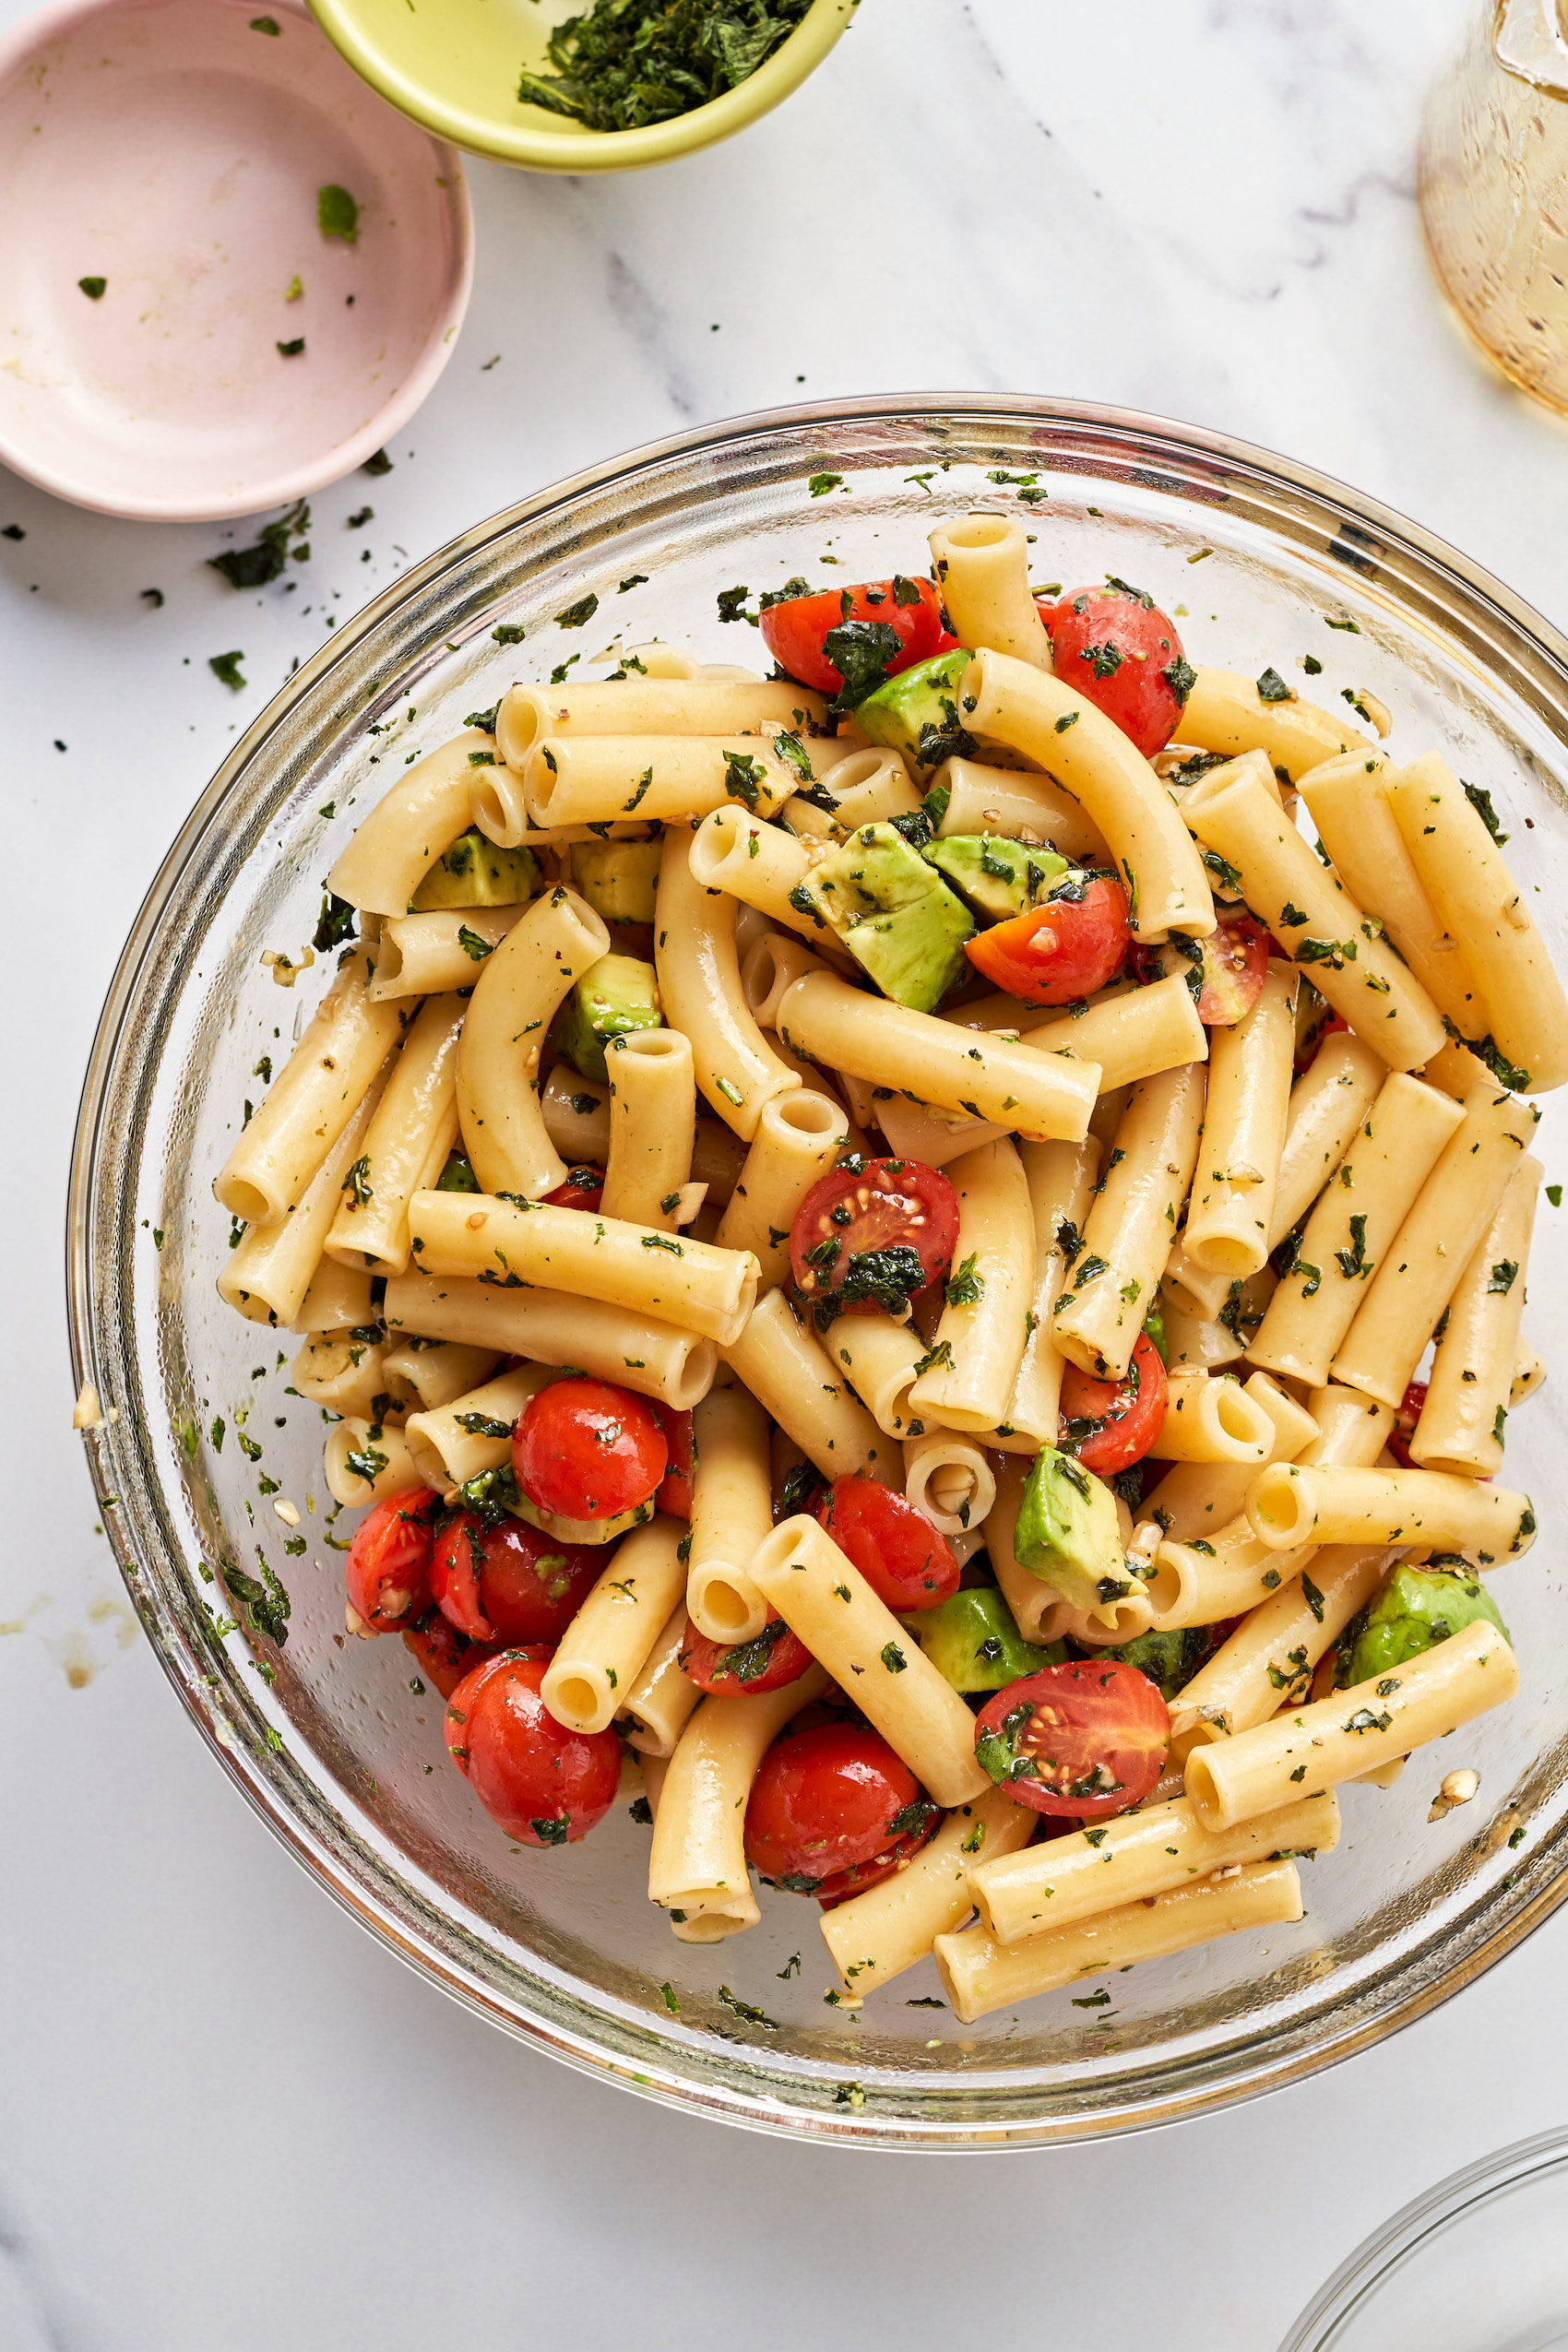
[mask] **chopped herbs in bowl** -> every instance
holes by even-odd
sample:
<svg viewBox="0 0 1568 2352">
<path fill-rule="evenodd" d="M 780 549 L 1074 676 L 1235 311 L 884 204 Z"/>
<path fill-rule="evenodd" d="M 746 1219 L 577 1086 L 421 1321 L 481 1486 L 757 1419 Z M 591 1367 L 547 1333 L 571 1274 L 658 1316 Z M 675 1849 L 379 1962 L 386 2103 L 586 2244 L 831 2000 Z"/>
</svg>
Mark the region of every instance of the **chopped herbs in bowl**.
<svg viewBox="0 0 1568 2352">
<path fill-rule="evenodd" d="M 589 10 L 567 19 L 550 34 L 548 54 L 557 72 L 549 76 L 522 72 L 518 98 L 604 132 L 617 132 L 671 120 L 715 100 L 746 81 L 805 18 L 811 0 L 595 0 Z"/>
</svg>

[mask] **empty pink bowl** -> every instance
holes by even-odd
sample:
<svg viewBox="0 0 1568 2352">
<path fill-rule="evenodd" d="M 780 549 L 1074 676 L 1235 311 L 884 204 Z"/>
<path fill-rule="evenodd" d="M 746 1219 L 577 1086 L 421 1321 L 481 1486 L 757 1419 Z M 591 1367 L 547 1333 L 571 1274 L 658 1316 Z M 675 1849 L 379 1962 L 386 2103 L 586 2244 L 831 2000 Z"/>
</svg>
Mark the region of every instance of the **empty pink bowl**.
<svg viewBox="0 0 1568 2352">
<path fill-rule="evenodd" d="M 427 394 L 449 356 L 467 304 L 472 272 L 472 220 L 457 154 L 388 107 L 344 64 L 303 8 L 285 0 L 60 0 L 0 42 L 0 460 L 53 493 L 102 513 L 169 520 L 237 517 L 291 500 L 352 470 L 403 424 Z"/>
</svg>

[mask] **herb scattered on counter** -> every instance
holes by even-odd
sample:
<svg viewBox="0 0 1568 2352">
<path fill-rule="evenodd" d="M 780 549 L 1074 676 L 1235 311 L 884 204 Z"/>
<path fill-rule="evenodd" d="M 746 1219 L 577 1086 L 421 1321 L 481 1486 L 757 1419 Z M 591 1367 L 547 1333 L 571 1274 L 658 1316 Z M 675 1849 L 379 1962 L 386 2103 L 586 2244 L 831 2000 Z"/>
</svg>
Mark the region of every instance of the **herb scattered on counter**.
<svg viewBox="0 0 1568 2352">
<path fill-rule="evenodd" d="M 163 592 L 156 588 L 147 588 L 139 591 L 140 599 L 146 602 L 150 610 L 161 609 L 165 601 Z"/>
<path fill-rule="evenodd" d="M 78 288 L 90 300 L 96 302 L 101 299 L 106 290 L 107 279 L 101 276 L 89 276 L 77 279 Z"/>
<path fill-rule="evenodd" d="M 374 508 L 367 504 L 346 519 L 346 527 L 354 529 L 363 528 L 374 517 Z"/>
<path fill-rule="evenodd" d="M 22 541 L 27 536 L 25 529 L 14 523 L 0 529 L 0 536 L 11 540 L 18 542 Z"/>
<path fill-rule="evenodd" d="M 291 277 L 283 297 L 286 303 L 293 303 L 302 299 L 304 291 L 302 279 L 297 273 Z"/>
<path fill-rule="evenodd" d="M 317 195 L 318 229 L 324 238 L 338 238 L 351 245 L 357 243 L 360 207 L 347 189 L 337 184 L 328 184 L 318 188 Z"/>
<path fill-rule="evenodd" d="M 372 477 L 381 477 L 394 469 L 393 462 L 384 447 L 377 450 L 362 463 L 359 470 Z"/>
<path fill-rule="evenodd" d="M 249 548 L 227 550 L 208 561 L 208 567 L 217 569 L 237 591 L 261 586 L 279 577 L 291 556 L 296 563 L 309 560 L 310 505 L 302 499 L 274 521 L 262 529 L 256 543 Z"/>
<path fill-rule="evenodd" d="M 756 70 L 804 18 L 811 0 L 595 0 L 592 7 L 557 26 L 548 39 L 552 75 L 520 74 L 517 98 L 607 133 L 638 127 L 680 116 L 738 86 Z"/>
<path fill-rule="evenodd" d="M 303 336 L 287 341 L 278 340 L 276 344 L 277 350 L 280 356 L 287 358 L 302 355 L 305 348 L 305 341 Z"/>
<path fill-rule="evenodd" d="M 267 36 L 279 37 L 281 30 L 277 20 L 269 16 L 262 16 L 248 21 L 250 29 Z"/>
<path fill-rule="evenodd" d="M 234 649 L 208 659 L 208 666 L 218 679 L 233 691 L 243 691 L 248 683 L 239 671 L 238 664 L 244 658 L 242 650 Z"/>
</svg>

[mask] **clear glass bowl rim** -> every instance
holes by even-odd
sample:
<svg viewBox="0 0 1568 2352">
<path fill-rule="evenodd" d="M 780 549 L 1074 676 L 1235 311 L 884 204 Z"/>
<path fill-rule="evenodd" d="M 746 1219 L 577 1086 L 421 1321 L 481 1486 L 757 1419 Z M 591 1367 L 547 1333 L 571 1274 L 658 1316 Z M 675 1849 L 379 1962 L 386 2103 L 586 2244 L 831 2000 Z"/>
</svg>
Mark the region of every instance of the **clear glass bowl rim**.
<svg viewBox="0 0 1568 2352">
<path fill-rule="evenodd" d="M 1568 748 L 1568 637 L 1484 569 L 1406 517 L 1318 470 L 1255 445 L 1146 411 L 1042 396 L 930 391 L 893 399 L 878 395 L 753 411 L 637 446 L 493 514 L 411 568 L 346 624 L 288 681 L 232 748 L 181 827 L 140 906 L 107 993 L 83 1084 L 72 1153 L 65 1231 L 68 1343 L 77 1390 L 113 1349 L 109 1306 L 96 1292 L 89 1247 L 106 1098 L 127 1010 L 189 865 L 229 796 L 291 711 L 377 629 L 496 539 L 653 469 L 783 432 L 881 425 L 938 428 L 951 418 L 1077 432 L 1103 471 L 1107 444 L 1121 463 L 1157 465 L 1162 454 L 1308 502 L 1350 543 L 1345 559 L 1358 564 L 1355 545 L 1374 546 L 1393 592 L 1408 588 L 1389 557 L 1412 558 L 1426 590 L 1440 585 L 1472 641 L 1506 665 L 1510 685 L 1549 714 Z M 133 1604 L 164 1669 L 214 1755 L 270 1830 L 339 1904 L 410 1966 L 464 2005 L 581 2071 L 671 2104 L 761 2131 L 882 2148 L 993 2149 L 1059 2144 L 1179 2121 L 1307 2078 L 1423 2016 L 1503 1956 L 1568 1898 L 1568 1862 L 1503 1898 L 1490 1896 L 1447 1966 L 1284 2052 L 1260 2036 L 1192 2070 L 1198 2079 L 1171 2086 L 1152 2061 L 1116 2106 L 1025 2108 L 1008 2093 L 1006 2120 L 794 2106 L 749 2087 L 761 2071 L 738 2063 L 725 2079 L 652 2043 L 636 2061 L 592 2030 L 602 2013 L 582 2002 L 583 2025 L 570 2029 L 497 1991 L 423 1938 L 412 1896 L 401 1910 L 378 1893 L 370 1856 L 350 1839 L 328 1837 L 291 1787 L 284 1760 L 259 1752 L 139 1562 L 119 1515 L 102 1432 L 86 1431 L 85 1451 L 105 1527 Z"/>
</svg>

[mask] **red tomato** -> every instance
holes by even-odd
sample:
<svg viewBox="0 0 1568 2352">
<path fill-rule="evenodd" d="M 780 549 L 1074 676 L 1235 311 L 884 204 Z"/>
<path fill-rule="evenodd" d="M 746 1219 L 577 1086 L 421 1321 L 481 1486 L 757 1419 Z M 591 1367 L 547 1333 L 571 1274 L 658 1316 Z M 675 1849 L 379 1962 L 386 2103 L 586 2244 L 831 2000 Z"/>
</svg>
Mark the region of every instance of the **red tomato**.
<svg viewBox="0 0 1568 2352">
<path fill-rule="evenodd" d="M 1173 623 L 1146 595 L 1114 580 L 1105 587 L 1088 587 L 1063 598 L 1052 607 L 1041 606 L 1059 679 L 1110 718 L 1147 758 L 1162 748 L 1175 732 L 1194 677 Z"/>
<path fill-rule="evenodd" d="M 679 1660 L 683 1671 L 702 1690 L 713 1695 L 730 1697 L 762 1693 L 784 1687 L 800 1678 L 812 1663 L 812 1652 L 781 1621 L 775 1619 L 749 1641 L 732 1645 L 716 1643 L 692 1630 Z"/>
<path fill-rule="evenodd" d="M 973 935 L 964 944 L 971 964 L 997 986 L 1033 1006 L 1061 1005 L 1086 997 L 1112 979 L 1126 959 L 1129 938 L 1129 900 L 1120 881 L 1101 873 L 1085 885 L 1077 899 L 1060 897 Z"/>
<path fill-rule="evenodd" d="M 821 1525 L 887 1607 L 897 1612 L 915 1612 L 940 1605 L 958 1588 L 960 1566 L 944 1538 L 916 1505 L 866 1476 L 849 1475 L 837 1479 L 815 1514 Z"/>
<path fill-rule="evenodd" d="M 1321 1016 L 1327 1007 L 1320 1007 L 1318 1014 L 1319 1026 L 1310 1027 L 1299 1034 L 1294 1063 L 1294 1075 L 1300 1076 L 1311 1066 L 1320 1050 L 1330 1035 L 1348 1032 L 1348 1025 L 1344 1016 L 1336 1012 L 1326 1018 Z"/>
<path fill-rule="evenodd" d="M 535 1506 L 563 1519 L 593 1520 L 613 1517 L 650 1501 L 665 1477 L 670 1451 L 654 1408 L 643 1396 L 600 1381 L 574 1376 L 551 1384 L 529 1400 L 513 1432 L 513 1461 L 518 1487 Z"/>
<path fill-rule="evenodd" d="M 539 1690 L 552 1652 L 538 1645 L 503 1652 L 465 1676 L 449 1698 L 444 1726 L 448 1751 L 490 1816 L 511 1836 L 530 1846 L 557 1846 L 580 1839 L 600 1819 L 616 1797 L 621 1771 L 620 1742 L 612 1729 L 586 1735 L 563 1728 L 547 1711 Z"/>
<path fill-rule="evenodd" d="M 784 1738 L 765 1755 L 752 1789 L 745 1820 L 745 1854 L 765 1878 L 796 1892 L 816 1893 L 824 1881 L 852 1866 L 865 1864 L 893 1839 L 922 1825 L 926 1815 L 912 1811 L 921 1800 L 917 1780 L 886 1742 L 866 1725 L 833 1721 Z"/>
<path fill-rule="evenodd" d="M 835 1298 L 841 1312 L 872 1312 L 898 1305 L 948 1268 L 957 1236 L 957 1199 L 947 1176 L 914 1159 L 872 1158 L 855 1152 L 845 1157 L 807 1193 L 794 1219 L 789 1239 L 794 1280 L 807 1296 Z"/>
<path fill-rule="evenodd" d="M 1244 910 L 1229 913 L 1217 909 L 1220 919 L 1216 932 L 1196 944 L 1203 952 L 1204 980 L 1197 1004 L 1198 1017 L 1206 1026 L 1229 1026 L 1240 1022 L 1252 1008 L 1262 992 L 1273 943 L 1270 933 Z"/>
<path fill-rule="evenodd" d="M 1062 1383 L 1061 1411 L 1065 1425 L 1063 1438 L 1085 1468 L 1106 1479 L 1144 1457 L 1162 1429 L 1167 1408 L 1168 1384 L 1165 1366 L 1146 1334 L 1139 1334 L 1126 1378 L 1120 1383 L 1098 1380 L 1075 1365 L 1066 1366 Z"/>
<path fill-rule="evenodd" d="M 346 1567 L 347 1598 L 360 1619 L 374 1633 L 393 1629 L 408 1617 L 420 1615 L 430 1601 L 429 1572 L 432 1548 L 432 1515 L 440 1503 L 434 1491 L 422 1486 L 404 1490 L 377 1503 L 369 1510 L 351 1539 Z"/>
<path fill-rule="evenodd" d="M 604 1171 L 593 1166 L 580 1165 L 569 1168 L 565 1182 L 542 1197 L 550 1204 L 593 1212 L 600 1209 L 605 1176 Z"/>
<path fill-rule="evenodd" d="M 406 1626 L 401 1638 L 425 1676 L 444 1699 L 448 1698 L 466 1674 L 495 1654 L 492 1647 L 468 1640 L 436 1610 L 430 1610 L 416 1626 Z"/>
<path fill-rule="evenodd" d="M 824 1880 L 816 1890 L 816 1898 L 824 1911 L 836 1907 L 837 1904 L 867 1890 L 897 1871 L 931 1839 L 943 1818 L 940 1809 L 923 1800 L 926 1815 L 923 1824 L 898 1836 L 865 1863 L 849 1866 Z"/>
<path fill-rule="evenodd" d="M 1413 1467 L 1408 1443 L 1426 1402 L 1429 1384 L 1423 1381 L 1412 1381 L 1407 1387 L 1386 1442 L 1388 1449 L 1402 1466 Z"/>
<path fill-rule="evenodd" d="M 1169 1708 L 1157 1685 L 1138 1669 L 1121 1662 L 1086 1659 L 1048 1667 L 993 1693 L 976 1720 L 977 1755 L 987 1772 L 1016 1800 L 1041 1813 L 1097 1817 L 1117 1813 L 1141 1801 L 1158 1783 L 1164 1766 L 1170 1728 Z"/>
<path fill-rule="evenodd" d="M 689 1520 L 692 1513 L 692 1482 L 695 1463 L 693 1413 L 651 1400 L 651 1408 L 665 1436 L 668 1451 L 668 1467 L 656 1497 L 657 1509 L 670 1515 Z"/>
<path fill-rule="evenodd" d="M 456 1630 L 472 1641 L 507 1645 L 557 1641 L 604 1567 L 604 1547 L 564 1544 L 518 1519 L 507 1517 L 487 1531 L 477 1514 L 463 1511 L 446 1524 L 436 1539 L 431 1562 L 431 1589 L 441 1613 Z"/>
<path fill-rule="evenodd" d="M 944 629 L 938 593 L 932 580 L 897 577 L 792 599 L 768 607 L 760 616 L 761 636 L 781 668 L 805 685 L 836 695 L 843 683 L 842 674 L 824 652 L 824 642 L 829 632 L 847 622 L 883 623 L 892 627 L 899 640 L 899 651 L 885 667 L 890 676 L 957 643 Z"/>
</svg>

